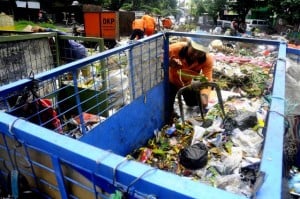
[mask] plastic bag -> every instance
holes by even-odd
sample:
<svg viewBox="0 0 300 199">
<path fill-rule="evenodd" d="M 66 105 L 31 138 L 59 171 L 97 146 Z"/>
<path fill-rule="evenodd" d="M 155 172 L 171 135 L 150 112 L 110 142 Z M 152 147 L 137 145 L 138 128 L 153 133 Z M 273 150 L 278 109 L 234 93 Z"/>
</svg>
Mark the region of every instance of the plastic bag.
<svg viewBox="0 0 300 199">
<path fill-rule="evenodd" d="M 205 145 L 206 144 L 200 143 L 195 144 L 183 149 L 179 152 L 179 161 L 185 168 L 195 170 L 195 169 L 199 169 L 203 167 L 207 164 L 208 158 L 208 151 Z"/>
<path fill-rule="evenodd" d="M 285 95 L 287 99 L 288 103 L 287 102 L 288 108 L 288 113 L 292 115 L 292 114 L 299 115 L 300 111 L 300 99 L 299 92 L 294 92 L 300 89 L 300 71 L 297 64 L 295 62 L 295 65 L 291 65 L 288 69 L 286 75 L 286 84 Z"/>
<path fill-rule="evenodd" d="M 240 114 L 236 117 L 234 119 L 238 128 L 242 130 L 246 130 L 245 129 L 254 127 L 257 123 L 257 121 L 256 112 L 245 111 L 245 112 L 238 113 Z"/>
<path fill-rule="evenodd" d="M 246 156 L 253 157 L 259 157 L 259 152 L 261 151 L 263 140 L 264 138 L 255 131 L 248 129 L 244 131 L 240 131 L 240 129 L 234 129 L 231 139 L 235 146 L 237 146 L 241 147 Z"/>
</svg>

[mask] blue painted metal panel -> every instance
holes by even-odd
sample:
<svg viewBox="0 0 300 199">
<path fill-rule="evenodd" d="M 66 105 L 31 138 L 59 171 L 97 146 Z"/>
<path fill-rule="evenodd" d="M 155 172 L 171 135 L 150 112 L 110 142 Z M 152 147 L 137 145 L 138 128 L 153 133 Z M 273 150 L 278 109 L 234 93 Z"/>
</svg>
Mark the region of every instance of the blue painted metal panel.
<svg viewBox="0 0 300 199">
<path fill-rule="evenodd" d="M 287 48 L 287 49 L 286 53 L 290 54 L 288 53 L 293 54 L 300 56 L 300 49 L 291 48 Z"/>
<path fill-rule="evenodd" d="M 145 144 L 149 138 L 152 138 L 155 129 L 160 129 L 165 122 L 164 119 L 164 85 L 161 83 L 144 94 L 130 104 L 124 107 L 116 114 L 107 119 L 103 124 L 93 129 L 79 140 L 81 141 L 106 150 L 112 150 L 114 153 L 125 156 L 141 145 Z"/>
<path fill-rule="evenodd" d="M 283 140 L 285 129 L 284 123 L 285 97 L 285 87 L 281 85 L 285 85 L 285 67 L 286 47 L 286 43 L 280 44 L 279 52 L 274 79 L 274 82 L 272 94 L 272 101 L 268 120 L 262 159 L 260 169 L 266 173 L 266 179 L 258 193 L 257 198 L 276 198 L 280 199 L 282 190 L 282 179 L 283 157 Z"/>
<path fill-rule="evenodd" d="M 57 134 L 51 131 L 23 120 L 14 117 L 0 111 L 0 132 L 7 132 L 11 129 L 15 137 L 21 140 L 26 140 L 30 141 L 30 145 L 38 147 L 43 150 L 58 157 L 62 160 L 78 165 L 83 169 L 91 171 L 96 176 L 100 176 L 110 182 L 122 189 L 126 190 L 128 185 L 141 176 L 143 176 L 131 187 L 131 191 L 138 195 L 142 193 L 144 195 L 153 195 L 159 198 L 218 198 L 220 195 L 223 198 L 239 199 L 246 198 L 225 191 L 220 189 L 216 189 L 211 186 L 192 181 L 189 179 L 177 176 L 177 175 L 159 170 L 155 170 L 147 165 L 134 161 L 126 160 L 121 156 L 115 154 L 62 135 Z M 143 174 L 148 171 L 147 175 Z"/>
<path fill-rule="evenodd" d="M 286 53 L 291 55 L 296 58 L 293 59 L 296 61 L 297 61 L 298 64 L 300 64 L 300 49 L 291 48 L 287 48 L 287 49 Z"/>
<path fill-rule="evenodd" d="M 52 161 L 55 172 L 56 178 L 59 179 L 58 182 L 58 187 L 60 191 L 61 197 L 61 198 L 65 199 L 69 198 L 68 197 L 66 189 L 63 178 L 63 174 L 61 169 L 59 159 L 58 157 L 53 155 L 52 157 Z"/>
</svg>

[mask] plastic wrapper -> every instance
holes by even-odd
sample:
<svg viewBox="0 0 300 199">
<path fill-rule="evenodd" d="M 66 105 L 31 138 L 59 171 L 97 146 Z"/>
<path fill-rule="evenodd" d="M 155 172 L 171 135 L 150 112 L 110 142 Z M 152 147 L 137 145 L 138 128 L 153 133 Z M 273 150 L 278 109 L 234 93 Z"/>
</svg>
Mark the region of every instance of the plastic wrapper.
<svg viewBox="0 0 300 199">
<path fill-rule="evenodd" d="M 220 160 L 220 161 L 211 162 L 211 164 L 210 165 L 216 168 L 219 174 L 220 173 L 222 175 L 228 175 L 233 173 L 235 169 L 239 168 L 242 160 L 243 155 L 242 152 L 241 148 L 237 147 L 233 147 L 232 149 L 232 153 L 230 154 L 223 155 L 223 156 Z"/>
<path fill-rule="evenodd" d="M 300 97 L 299 92 L 294 92 L 297 91 L 300 89 L 300 74 L 299 63 L 290 59 L 289 62 L 290 63 L 291 63 L 288 67 L 286 74 L 286 86 L 285 95 L 287 99 L 288 103 L 287 102 L 288 108 L 288 112 L 291 114 L 299 115 L 300 111 Z"/>
<path fill-rule="evenodd" d="M 238 193 L 241 195 L 245 195 L 249 197 L 250 197 L 252 193 L 252 189 L 241 180 L 239 174 L 230 174 L 232 175 L 220 176 L 216 177 L 215 182 L 216 186 L 219 188 L 236 193 Z"/>
<path fill-rule="evenodd" d="M 233 132 L 232 138 L 231 138 L 233 143 L 237 146 L 241 147 L 243 151 L 246 155 L 244 156 L 257 157 L 258 157 L 261 150 L 262 145 L 263 141 L 263 137 L 260 135 L 255 131 L 248 129 L 244 131 L 238 130 L 240 129 L 235 129 Z"/>
</svg>

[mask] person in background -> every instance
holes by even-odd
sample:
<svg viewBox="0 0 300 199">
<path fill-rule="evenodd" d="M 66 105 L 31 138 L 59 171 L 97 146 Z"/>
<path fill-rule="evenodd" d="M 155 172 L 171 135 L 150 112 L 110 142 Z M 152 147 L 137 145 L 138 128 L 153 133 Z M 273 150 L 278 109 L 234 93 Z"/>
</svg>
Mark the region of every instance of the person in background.
<svg viewBox="0 0 300 199">
<path fill-rule="evenodd" d="M 73 40 L 59 40 L 59 43 L 58 43 L 60 50 L 60 57 L 63 62 L 67 63 L 80 59 L 87 57 L 87 50 L 84 45 L 81 44 Z M 67 33 L 54 29 L 49 28 L 45 28 L 38 26 L 34 26 L 32 29 L 33 32 L 55 32 L 59 35 L 67 35 Z M 53 42 L 51 39 L 50 42 Z"/>
<path fill-rule="evenodd" d="M 169 100 L 168 109 L 171 114 L 171 118 L 176 114 L 174 111 L 174 104 L 177 92 L 181 88 L 185 86 L 190 85 L 195 77 L 205 77 L 207 81 L 211 82 L 213 79 L 212 77 L 214 60 L 213 56 L 210 54 L 208 48 L 204 45 L 208 45 L 208 41 L 204 39 L 197 38 L 193 38 L 186 41 L 182 41 L 169 45 Z M 198 104 L 197 96 L 195 92 L 191 90 L 185 90 L 182 95 L 187 106 L 197 106 Z M 201 89 L 201 99 L 203 107 L 206 107 L 208 104 L 208 98 L 211 88 Z"/>
<path fill-rule="evenodd" d="M 43 14 L 42 10 L 39 10 L 38 15 L 38 20 L 39 22 L 43 22 Z"/>
<path fill-rule="evenodd" d="M 238 31 L 239 25 L 238 21 L 235 17 L 231 23 L 230 27 L 231 33 L 230 35 L 232 36 L 236 36 Z"/>
<path fill-rule="evenodd" d="M 171 29 L 173 25 L 173 24 L 170 18 L 168 17 L 162 19 L 162 24 L 163 28 L 167 29 Z"/>
<path fill-rule="evenodd" d="M 56 65 L 63 64 L 73 62 L 73 61 L 84 58 L 88 56 L 88 54 L 87 50 L 84 45 L 74 40 L 70 40 L 58 39 L 59 55 L 59 57 L 61 62 Z M 55 32 L 59 35 L 67 35 L 67 33 L 54 29 L 49 28 L 45 28 L 38 26 L 36 26 L 32 28 L 33 33 L 34 32 Z M 78 75 L 81 74 L 85 78 L 89 78 L 90 74 L 90 70 L 88 66 L 77 70 L 77 75 L 76 73 L 77 78 L 81 76 Z M 49 40 L 50 47 L 52 52 L 56 52 L 55 45 L 55 41 L 52 37 Z M 73 76 L 71 73 L 67 76 L 67 79 L 71 80 Z M 54 62 L 56 62 L 55 56 L 53 56 Z"/>
<path fill-rule="evenodd" d="M 133 31 L 131 35 L 130 40 L 139 39 L 143 38 L 144 36 L 144 31 L 145 23 L 143 19 L 135 19 L 132 23 L 132 31 Z"/>
<path fill-rule="evenodd" d="M 145 25 L 145 35 L 150 36 L 154 34 L 155 32 L 156 23 L 154 18 L 148 14 L 144 15 L 142 17 L 143 21 L 144 19 Z"/>
<path fill-rule="evenodd" d="M 238 32 L 242 34 L 246 33 L 246 30 L 247 26 L 245 20 L 241 20 L 238 26 Z"/>
<path fill-rule="evenodd" d="M 38 22 L 40 22 L 53 23 L 53 22 L 51 18 L 50 19 L 46 11 L 42 10 L 39 10 L 38 15 Z"/>
</svg>

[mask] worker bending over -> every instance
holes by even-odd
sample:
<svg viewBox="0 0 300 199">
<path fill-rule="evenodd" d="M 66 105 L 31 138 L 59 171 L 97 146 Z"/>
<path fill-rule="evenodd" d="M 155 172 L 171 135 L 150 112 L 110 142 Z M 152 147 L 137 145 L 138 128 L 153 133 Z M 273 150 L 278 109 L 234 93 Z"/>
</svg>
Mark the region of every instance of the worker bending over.
<svg viewBox="0 0 300 199">
<path fill-rule="evenodd" d="M 135 19 L 132 23 L 132 33 L 130 39 L 130 40 L 139 39 L 143 38 L 144 36 L 144 31 L 145 23 L 143 19 Z"/>
<path fill-rule="evenodd" d="M 148 14 L 144 15 L 142 17 L 143 21 L 144 19 L 145 25 L 145 34 L 148 36 L 150 36 L 154 34 L 155 32 L 156 23 L 154 18 Z"/>
<path fill-rule="evenodd" d="M 208 48 L 205 46 L 208 42 L 207 40 L 198 38 L 193 38 L 186 41 L 181 41 L 170 45 L 169 48 L 169 97 L 168 108 L 171 114 L 171 117 L 175 115 L 174 108 L 174 104 L 176 95 L 179 89 L 183 87 L 191 84 L 193 79 L 206 78 L 206 81 L 212 82 L 212 78 L 214 59 L 212 55 L 209 52 Z M 198 106 L 197 94 L 191 89 L 186 89 L 182 94 L 182 95 L 187 106 Z M 203 107 L 206 107 L 208 103 L 208 98 L 211 88 L 206 88 L 201 90 L 201 100 Z"/>
</svg>

